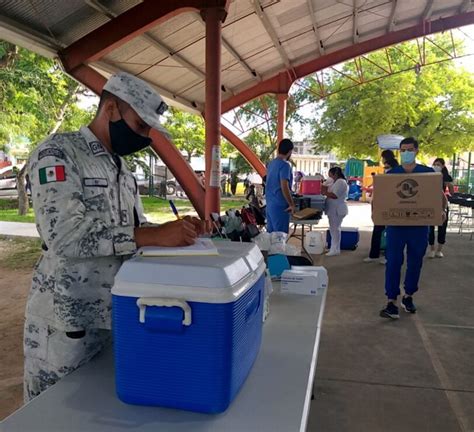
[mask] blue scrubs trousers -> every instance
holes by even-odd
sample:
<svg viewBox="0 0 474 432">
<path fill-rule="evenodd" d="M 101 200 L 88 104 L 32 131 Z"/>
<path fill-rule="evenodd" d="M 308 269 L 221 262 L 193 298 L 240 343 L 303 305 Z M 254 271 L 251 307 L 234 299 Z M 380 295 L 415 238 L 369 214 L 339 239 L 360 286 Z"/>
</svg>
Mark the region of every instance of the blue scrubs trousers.
<svg viewBox="0 0 474 432">
<path fill-rule="evenodd" d="M 424 256 L 427 248 L 429 228 L 426 226 L 388 226 L 386 229 L 387 236 L 386 255 L 387 260 L 385 278 L 385 292 L 388 299 L 396 299 L 400 293 L 401 270 L 404 260 L 404 251 L 406 245 L 407 253 L 407 266 L 404 284 L 404 290 L 407 295 L 413 295 L 418 289 L 418 285 Z"/>
<path fill-rule="evenodd" d="M 266 220 L 267 232 L 283 232 L 288 233 L 289 231 L 290 213 L 284 210 L 289 207 L 287 204 L 283 205 L 276 205 L 267 203 L 266 212 Z"/>
</svg>

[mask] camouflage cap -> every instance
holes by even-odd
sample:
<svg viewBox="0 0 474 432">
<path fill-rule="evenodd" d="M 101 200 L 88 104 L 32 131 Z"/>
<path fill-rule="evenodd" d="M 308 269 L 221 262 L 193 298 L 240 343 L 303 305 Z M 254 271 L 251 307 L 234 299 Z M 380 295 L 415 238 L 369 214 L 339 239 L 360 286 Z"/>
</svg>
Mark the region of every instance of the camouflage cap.
<svg viewBox="0 0 474 432">
<path fill-rule="evenodd" d="M 159 118 L 165 112 L 168 107 L 159 94 L 145 81 L 125 72 L 119 72 L 111 76 L 104 86 L 103 89 L 113 94 L 130 105 L 147 125 L 167 135 L 169 134 L 160 123 Z"/>
</svg>

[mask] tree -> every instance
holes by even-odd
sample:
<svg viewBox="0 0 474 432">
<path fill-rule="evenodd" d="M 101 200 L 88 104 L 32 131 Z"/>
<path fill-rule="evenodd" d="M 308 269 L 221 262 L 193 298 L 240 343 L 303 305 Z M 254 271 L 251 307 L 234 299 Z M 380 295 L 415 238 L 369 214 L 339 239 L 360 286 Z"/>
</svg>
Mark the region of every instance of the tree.
<svg viewBox="0 0 474 432">
<path fill-rule="evenodd" d="M 418 66 L 406 72 L 398 72 L 414 66 L 413 59 L 419 58 L 419 47 L 416 41 L 410 41 L 390 50 L 391 67 L 395 73 L 391 76 L 347 89 L 350 80 L 347 76 L 357 77 L 358 73 L 354 61 L 345 63 L 339 70 L 345 75 L 334 72 L 327 73 L 325 81 L 325 91 L 333 94 L 321 100 L 313 95 L 319 111 L 319 118 L 313 122 L 313 132 L 317 150 L 335 151 L 341 156 L 375 157 L 377 153 L 376 138 L 379 134 L 391 133 L 416 137 L 420 142 L 423 153 L 440 156 L 472 148 L 472 138 L 474 134 L 474 79 L 472 74 L 458 67 L 451 61 L 444 61 L 424 67 Z M 448 58 L 444 50 L 451 51 L 451 40 L 448 34 L 442 34 L 432 38 L 436 45 L 426 42 L 426 63 L 433 63 Z M 381 75 L 381 69 L 368 61 L 364 60 L 363 72 L 366 82 Z M 366 56 L 370 61 L 388 69 L 387 58 L 384 51 L 378 51 Z M 313 76 L 305 81 L 315 94 L 321 89 Z M 458 55 L 463 49 L 462 44 L 457 40 L 456 49 Z"/>
<path fill-rule="evenodd" d="M 269 162 L 277 145 L 277 124 L 278 104 L 276 95 L 265 95 L 246 104 L 237 110 L 233 122 L 235 126 L 248 127 L 251 131 L 242 139 L 257 155 L 263 163 Z M 303 87 L 299 87 L 290 93 L 287 101 L 286 120 L 287 137 L 292 137 L 292 132 L 291 127 L 294 125 L 302 126 L 308 123 L 308 119 L 304 118 L 299 110 L 299 106 L 308 100 L 308 93 Z M 240 154 L 235 161 L 236 170 L 242 173 L 252 171 L 252 169 Z"/>
<path fill-rule="evenodd" d="M 241 124 L 248 127 L 251 132 L 257 130 L 259 136 L 267 136 L 263 141 L 275 148 L 277 143 L 277 126 L 278 104 L 276 95 L 271 94 L 262 96 L 249 102 L 237 110 L 234 120 L 234 125 Z M 286 123 L 287 134 L 291 139 L 291 127 L 294 125 L 303 125 L 307 123 L 309 119 L 304 118 L 298 108 L 302 104 L 308 99 L 308 92 L 303 88 L 298 87 L 290 93 L 287 100 Z"/>
<path fill-rule="evenodd" d="M 89 123 L 94 115 L 94 109 L 88 110 L 81 109 L 77 104 L 79 94 L 89 94 L 89 92 L 65 74 L 54 60 L 48 59 L 4 41 L 0 41 L 0 150 L 13 145 L 15 141 L 27 139 L 31 150 L 47 136 L 52 133 L 67 130 L 77 130 L 80 125 Z M 28 202 L 24 188 L 24 181 L 25 169 L 18 172 L 19 214 L 26 214 Z"/>
<path fill-rule="evenodd" d="M 204 120 L 199 116 L 170 107 L 170 113 L 164 125 L 170 134 L 173 142 L 180 151 L 184 151 L 186 153 L 188 161 L 190 161 L 191 157 L 204 155 L 205 145 L 205 135 Z"/>
</svg>

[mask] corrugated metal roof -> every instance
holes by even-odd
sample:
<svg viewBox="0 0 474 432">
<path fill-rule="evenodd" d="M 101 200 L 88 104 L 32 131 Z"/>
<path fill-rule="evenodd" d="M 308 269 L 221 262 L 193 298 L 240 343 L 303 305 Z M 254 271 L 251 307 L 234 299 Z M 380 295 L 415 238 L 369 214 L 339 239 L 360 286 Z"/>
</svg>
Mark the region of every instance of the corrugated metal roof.
<svg viewBox="0 0 474 432">
<path fill-rule="evenodd" d="M 224 100 L 267 77 L 320 56 L 323 49 L 325 54 L 383 34 L 419 23 L 424 19 L 435 19 L 465 12 L 472 6 L 464 0 L 293 0 L 235 0 L 230 3 L 228 17 L 223 25 L 222 78 Z M 196 104 L 201 107 L 204 102 L 205 42 L 205 26 L 199 14 L 190 12 L 178 15 L 148 31 L 147 36 L 140 36 L 122 45 L 92 65 L 106 75 L 118 69 L 122 69 L 142 77 L 158 87 L 172 103 Z M 16 1 L 0 0 L 0 30 L 2 16 L 18 23 L 18 28 L 34 30 L 46 38 L 56 40 L 58 48 L 67 46 L 109 21 L 112 17 L 123 13 L 138 4 L 141 0 L 26 0 Z"/>
</svg>

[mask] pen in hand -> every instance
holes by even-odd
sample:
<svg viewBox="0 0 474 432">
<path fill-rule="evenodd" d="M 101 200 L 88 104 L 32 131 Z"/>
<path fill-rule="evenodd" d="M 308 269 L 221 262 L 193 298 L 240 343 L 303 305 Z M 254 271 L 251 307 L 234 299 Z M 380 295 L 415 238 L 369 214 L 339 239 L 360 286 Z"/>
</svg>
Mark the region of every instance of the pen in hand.
<svg viewBox="0 0 474 432">
<path fill-rule="evenodd" d="M 177 209 L 173 201 L 171 200 L 169 200 L 169 202 L 171 209 L 173 213 L 179 221 L 180 218 L 181 220 L 181 217 L 180 217 Z"/>
</svg>

